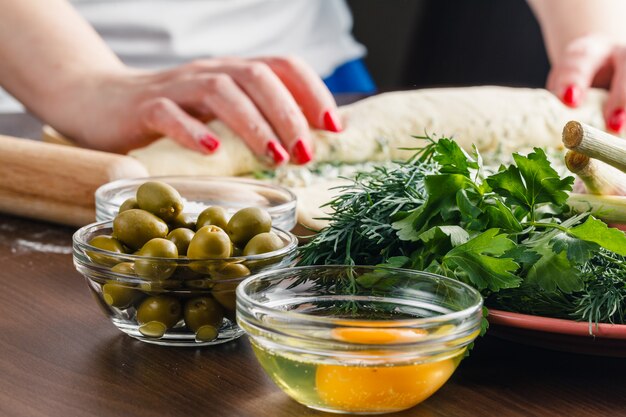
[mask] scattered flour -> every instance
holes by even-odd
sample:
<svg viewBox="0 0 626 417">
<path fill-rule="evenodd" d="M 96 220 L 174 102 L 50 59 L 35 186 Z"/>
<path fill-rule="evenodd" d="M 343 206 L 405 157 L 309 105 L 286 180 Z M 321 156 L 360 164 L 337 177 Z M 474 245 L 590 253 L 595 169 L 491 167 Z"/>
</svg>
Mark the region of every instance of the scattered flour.
<svg viewBox="0 0 626 417">
<path fill-rule="evenodd" d="M 15 246 L 10 250 L 14 253 L 28 251 L 42 252 L 46 253 L 65 254 L 72 254 L 72 247 L 70 246 L 52 244 L 48 243 L 44 243 L 22 239 L 15 240 Z"/>
</svg>

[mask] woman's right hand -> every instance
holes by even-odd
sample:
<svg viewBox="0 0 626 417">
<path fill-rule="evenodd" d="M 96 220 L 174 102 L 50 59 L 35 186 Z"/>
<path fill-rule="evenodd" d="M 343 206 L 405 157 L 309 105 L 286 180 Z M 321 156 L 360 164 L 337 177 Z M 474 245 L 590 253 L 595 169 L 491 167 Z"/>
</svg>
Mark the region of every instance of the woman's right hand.
<svg viewBox="0 0 626 417">
<path fill-rule="evenodd" d="M 308 65 L 295 58 L 272 57 L 255 59 L 221 58 L 195 61 L 170 70 L 155 72 L 138 71 L 126 69 L 96 77 L 92 75 L 66 94 L 64 106 L 48 122 L 63 133 L 85 146 L 109 151 L 124 152 L 144 145 L 165 134 L 188 148 L 204 153 L 211 153 L 217 150 L 221 139 L 206 126 L 205 122 L 216 118 L 221 120 L 243 139 L 251 150 L 271 164 L 280 165 L 290 160 L 297 164 L 306 164 L 313 156 L 309 126 L 336 132 L 341 130 L 336 104 L 331 94 L 321 80 Z M 68 110 L 67 106 L 73 107 L 76 112 Z"/>
</svg>

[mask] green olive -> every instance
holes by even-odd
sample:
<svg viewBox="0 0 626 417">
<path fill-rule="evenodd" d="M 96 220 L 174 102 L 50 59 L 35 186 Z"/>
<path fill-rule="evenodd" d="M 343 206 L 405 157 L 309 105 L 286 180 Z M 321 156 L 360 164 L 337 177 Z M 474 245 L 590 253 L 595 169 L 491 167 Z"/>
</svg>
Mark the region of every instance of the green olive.
<svg viewBox="0 0 626 417">
<path fill-rule="evenodd" d="M 216 226 L 210 225 L 201 228 L 196 232 L 188 247 L 187 256 L 191 259 L 209 258 L 218 259 L 227 258 L 231 256 L 232 245 L 228 235 L 220 228 Z"/>
<path fill-rule="evenodd" d="M 121 254 L 125 253 L 123 243 L 109 235 L 99 235 L 90 240 L 88 244 L 94 247 L 111 252 Z M 102 265 L 111 266 L 116 264 L 120 261 L 114 256 L 109 256 L 91 251 L 87 251 L 87 255 L 95 262 Z"/>
<path fill-rule="evenodd" d="M 262 254 L 271 252 L 276 251 L 284 247 L 284 244 L 280 237 L 274 233 L 270 232 L 261 233 L 253 237 L 246 245 L 243 251 L 243 256 L 248 256 Z"/>
<path fill-rule="evenodd" d="M 102 286 L 102 296 L 105 302 L 110 306 L 118 308 L 127 308 L 137 300 L 141 295 L 139 291 L 131 286 L 130 284 L 113 281 L 109 281 Z"/>
<path fill-rule="evenodd" d="M 187 327 L 196 333 L 201 327 L 207 325 L 218 328 L 220 327 L 223 317 L 223 310 L 220 304 L 210 297 L 203 296 L 191 299 L 185 304 L 184 311 L 184 317 Z"/>
<path fill-rule="evenodd" d="M 142 294 L 130 284 L 111 280 L 104 284 L 102 288 L 102 296 L 104 300 L 108 305 L 119 308 L 126 308 L 135 303 Z M 130 262 L 122 262 L 112 267 L 111 271 L 115 273 L 130 276 L 135 276 L 134 265 Z"/>
<path fill-rule="evenodd" d="M 211 289 L 214 283 L 213 280 L 207 278 L 203 279 L 197 278 L 199 279 L 195 279 L 184 281 L 185 286 L 192 289 L 199 290 L 207 290 Z"/>
<path fill-rule="evenodd" d="M 138 276 L 154 281 L 164 280 L 170 277 L 176 268 L 176 262 L 159 259 L 137 259 L 135 262 L 135 271 Z M 169 240 L 161 238 L 154 238 L 147 242 L 136 255 L 149 258 L 167 258 L 174 259 L 178 258 L 178 251 L 176 245 Z"/>
<path fill-rule="evenodd" d="M 127 199 L 120 205 L 118 213 L 120 213 L 127 210 L 134 209 L 139 209 L 136 198 L 132 197 Z"/>
<path fill-rule="evenodd" d="M 168 234 L 166 238 L 175 244 L 178 250 L 178 256 L 186 256 L 189 244 L 194 236 L 194 232 L 190 229 L 186 228 L 178 228 L 173 230 Z"/>
<path fill-rule="evenodd" d="M 138 205 L 142 209 L 148 211 L 166 221 L 174 220 L 183 210 L 183 202 L 181 196 L 175 188 L 168 184 L 156 181 L 149 181 L 140 185 L 137 191 L 136 197 Z"/>
<path fill-rule="evenodd" d="M 218 270 L 213 273 L 213 278 L 217 280 L 227 280 L 246 277 L 250 275 L 250 270 L 244 264 L 240 263 L 228 263 Z"/>
<path fill-rule="evenodd" d="M 119 274 L 135 276 L 134 264 L 131 262 L 123 262 L 116 265 L 111 268 L 111 271 Z"/>
<path fill-rule="evenodd" d="M 173 230 L 177 228 L 186 228 L 192 230 L 196 230 L 196 223 L 192 215 L 187 213 L 181 213 L 175 218 L 169 222 L 170 230 Z"/>
<path fill-rule="evenodd" d="M 153 337 L 157 338 L 162 337 L 166 330 L 171 328 L 177 324 L 182 315 L 182 310 L 180 302 L 174 297 L 162 295 L 148 297 L 137 308 L 136 320 L 140 325 L 139 331 L 147 337 Z"/>
<path fill-rule="evenodd" d="M 200 213 L 197 219 L 196 224 L 196 230 L 208 225 L 213 225 L 219 227 L 225 231 L 228 223 L 226 210 L 221 207 L 217 206 L 213 206 L 207 208 Z"/>
<path fill-rule="evenodd" d="M 151 213 L 140 209 L 131 209 L 120 213 L 116 216 L 113 222 L 113 233 L 116 238 L 134 250 L 140 249 L 145 243 L 154 238 L 165 238 L 168 233 L 168 227 L 164 221 Z"/>
<path fill-rule="evenodd" d="M 160 281 L 148 281 L 140 283 L 138 288 L 143 292 L 149 295 L 157 295 L 170 292 L 177 289 L 181 286 L 181 282 L 170 279 L 166 280 Z"/>
<path fill-rule="evenodd" d="M 231 239 L 236 245 L 243 246 L 253 237 L 258 234 L 271 231 L 272 220 L 269 214 L 263 209 L 255 207 L 248 207 L 240 210 L 233 215 L 227 225 L 227 231 Z"/>
<path fill-rule="evenodd" d="M 236 295 L 235 290 L 240 281 L 236 278 L 243 278 L 250 275 L 250 270 L 244 265 L 240 263 L 230 263 L 217 272 L 212 275 L 216 281 L 212 288 L 211 294 L 223 307 L 232 312 L 235 311 L 236 305 Z M 218 281 L 228 280 L 230 281 L 220 282 Z"/>
</svg>

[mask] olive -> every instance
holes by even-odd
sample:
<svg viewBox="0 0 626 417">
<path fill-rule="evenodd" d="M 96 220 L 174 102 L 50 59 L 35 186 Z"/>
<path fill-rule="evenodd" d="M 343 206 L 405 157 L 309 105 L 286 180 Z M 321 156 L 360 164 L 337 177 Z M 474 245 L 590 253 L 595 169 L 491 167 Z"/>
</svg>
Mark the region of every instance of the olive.
<svg viewBox="0 0 626 417">
<path fill-rule="evenodd" d="M 176 281 L 169 279 L 171 280 L 155 281 L 149 281 L 143 282 L 139 284 L 139 289 L 143 292 L 149 295 L 157 295 L 165 293 L 170 292 L 180 286 L 180 281 Z"/>
<path fill-rule="evenodd" d="M 140 292 L 133 288 L 129 284 L 112 281 L 109 281 L 102 286 L 102 296 L 105 302 L 110 306 L 118 308 L 127 308 L 139 298 Z"/>
<path fill-rule="evenodd" d="M 227 258 L 231 256 L 232 245 L 228 235 L 220 228 L 216 226 L 210 225 L 201 228 L 196 232 L 191 241 L 188 248 L 187 255 L 189 259 L 210 258 Z"/>
<path fill-rule="evenodd" d="M 211 294 L 226 310 L 234 311 L 236 307 L 236 295 L 235 290 L 240 281 L 235 279 L 245 277 L 250 275 L 250 270 L 244 265 L 240 263 L 230 263 L 217 272 L 213 274 L 213 278 L 217 281 L 213 285 Z M 235 280 L 233 281 L 218 282 L 223 280 Z"/>
<path fill-rule="evenodd" d="M 250 270 L 244 264 L 240 263 L 228 263 L 217 271 L 216 270 L 213 274 L 214 279 L 221 280 L 227 280 L 231 279 L 242 278 L 250 275 Z"/>
<path fill-rule="evenodd" d="M 135 262 L 135 271 L 138 276 L 155 281 L 164 280 L 170 277 L 176 268 L 176 262 L 159 259 L 137 259 Z M 154 238 L 147 242 L 136 255 L 143 257 L 156 258 L 178 258 L 178 251 L 176 245 L 169 240 L 161 238 Z"/>
<path fill-rule="evenodd" d="M 196 228 L 199 229 L 202 227 L 209 225 L 213 225 L 219 227 L 224 230 L 226 229 L 228 223 L 226 210 L 221 207 L 217 206 L 213 206 L 207 208 L 200 213 L 196 221 Z"/>
<path fill-rule="evenodd" d="M 131 262 L 123 262 L 116 265 L 111 268 L 111 271 L 120 274 L 127 275 L 131 275 L 131 276 L 135 275 L 134 264 Z"/>
<path fill-rule="evenodd" d="M 214 339 L 218 336 L 216 331 L 220 326 L 224 316 L 223 310 L 220 304 L 210 297 L 197 297 L 190 300 L 185 304 L 184 311 L 184 317 L 187 327 L 191 330 L 196 333 L 196 339 L 202 341 L 209 341 Z"/>
<path fill-rule="evenodd" d="M 113 222 L 113 233 L 115 237 L 132 249 L 137 250 L 143 247 L 145 243 L 154 238 L 165 238 L 168 233 L 168 227 L 164 221 L 151 213 L 140 209 L 132 209 L 121 212 L 117 215 Z"/>
<path fill-rule="evenodd" d="M 90 240 L 88 244 L 94 247 L 104 250 L 120 254 L 126 253 L 125 252 L 123 244 L 117 239 L 108 235 L 99 235 Z M 110 266 L 117 264 L 120 261 L 114 256 L 109 256 L 91 251 L 87 251 L 87 255 L 95 262 L 99 264 Z"/>
<path fill-rule="evenodd" d="M 156 215 L 166 221 L 170 221 L 176 218 L 183 210 L 183 202 L 181 197 L 177 190 L 170 185 L 162 182 L 154 181 L 149 181 L 140 185 L 137 190 L 136 197 L 139 207 Z"/>
<path fill-rule="evenodd" d="M 178 256 L 186 256 L 188 247 L 190 242 L 194 235 L 194 232 L 190 229 L 181 227 L 173 230 L 168 234 L 166 238 L 175 244 L 178 250 Z"/>
<path fill-rule="evenodd" d="M 274 233 L 270 232 L 261 233 L 253 237 L 246 245 L 243 251 L 243 256 L 248 256 L 262 254 L 272 252 L 280 249 L 284 247 L 284 244 L 280 237 Z"/>
<path fill-rule="evenodd" d="M 212 289 L 211 293 L 214 298 L 226 309 L 231 311 L 235 311 L 236 307 L 236 293 L 235 291 L 239 281 L 233 282 L 215 283 Z"/>
<path fill-rule="evenodd" d="M 263 209 L 255 207 L 248 207 L 240 210 L 233 215 L 227 225 L 227 231 L 231 239 L 236 245 L 243 246 L 253 237 L 258 234 L 271 231 L 272 220 L 269 214 Z"/>
<path fill-rule="evenodd" d="M 187 213 L 181 213 L 175 218 L 169 222 L 170 230 L 173 230 L 177 228 L 186 228 L 192 230 L 196 230 L 196 223 L 191 215 Z"/>
<path fill-rule="evenodd" d="M 188 280 L 184 282 L 185 286 L 192 289 L 201 290 L 206 290 L 211 289 L 213 285 L 213 281 L 210 279 L 191 279 L 193 280 Z"/>
<path fill-rule="evenodd" d="M 127 199 L 120 205 L 118 213 L 120 213 L 127 210 L 134 209 L 139 209 L 136 198 L 132 197 Z"/>
<path fill-rule="evenodd" d="M 174 297 L 162 295 L 148 297 L 142 302 L 137 309 L 136 320 L 140 324 L 139 331 L 145 336 L 158 338 L 162 337 L 166 330 L 176 325 L 182 316 L 182 310 L 180 302 Z"/>
</svg>

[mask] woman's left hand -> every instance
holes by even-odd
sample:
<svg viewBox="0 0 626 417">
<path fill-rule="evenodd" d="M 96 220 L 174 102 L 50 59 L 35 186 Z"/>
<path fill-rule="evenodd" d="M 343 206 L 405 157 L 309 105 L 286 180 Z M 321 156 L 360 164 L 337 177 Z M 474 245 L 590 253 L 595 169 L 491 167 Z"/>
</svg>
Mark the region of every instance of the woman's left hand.
<svg viewBox="0 0 626 417">
<path fill-rule="evenodd" d="M 548 77 L 547 88 L 563 101 L 567 106 L 576 107 L 584 101 L 588 91 L 592 87 L 601 87 L 609 90 L 609 95 L 603 110 L 604 117 L 607 129 L 616 133 L 621 133 L 626 127 L 626 44 L 617 43 L 607 36 L 599 35 L 588 35 L 574 39 L 569 43 L 560 55 L 554 61 Z"/>
</svg>

